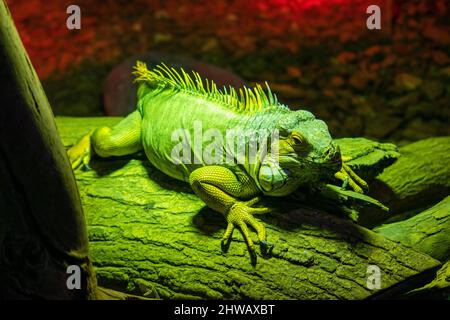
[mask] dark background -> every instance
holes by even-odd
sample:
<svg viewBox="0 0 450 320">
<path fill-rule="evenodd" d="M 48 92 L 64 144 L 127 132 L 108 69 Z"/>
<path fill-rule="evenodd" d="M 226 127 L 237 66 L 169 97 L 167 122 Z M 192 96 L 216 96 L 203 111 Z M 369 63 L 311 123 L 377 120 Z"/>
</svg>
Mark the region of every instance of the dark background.
<svg viewBox="0 0 450 320">
<path fill-rule="evenodd" d="M 130 0 L 80 0 L 76 1 L 38 0 L 6 0 L 26 48 L 41 79 L 55 114 L 77 116 L 103 116 L 102 94 L 105 78 L 114 67 L 130 56 L 152 52 L 165 52 L 195 59 L 222 67 L 240 76 L 249 84 L 268 82 L 281 101 L 288 104 L 292 109 L 303 108 L 308 109 L 327 122 L 334 137 L 361 136 L 403 144 L 431 136 L 450 135 L 449 119 L 450 115 L 450 2 L 445 0 L 428 1 L 372 0 L 232 0 L 228 1 Z M 382 12 L 382 30 L 369 31 L 366 27 L 366 7 L 371 4 L 380 5 Z M 81 7 L 81 30 L 66 29 L 67 8 L 71 3 Z"/>
</svg>

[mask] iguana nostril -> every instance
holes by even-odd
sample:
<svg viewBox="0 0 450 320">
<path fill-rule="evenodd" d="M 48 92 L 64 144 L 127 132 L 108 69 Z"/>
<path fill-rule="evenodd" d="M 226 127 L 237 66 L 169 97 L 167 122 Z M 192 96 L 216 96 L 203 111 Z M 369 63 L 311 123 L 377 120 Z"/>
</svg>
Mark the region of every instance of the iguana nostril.
<svg viewBox="0 0 450 320">
<path fill-rule="evenodd" d="M 332 157 L 334 158 L 334 157 L 336 153 L 335 151 L 336 151 L 334 147 L 331 146 L 327 148 L 328 149 L 324 152 L 324 156 L 327 160 L 328 159 Z"/>
</svg>

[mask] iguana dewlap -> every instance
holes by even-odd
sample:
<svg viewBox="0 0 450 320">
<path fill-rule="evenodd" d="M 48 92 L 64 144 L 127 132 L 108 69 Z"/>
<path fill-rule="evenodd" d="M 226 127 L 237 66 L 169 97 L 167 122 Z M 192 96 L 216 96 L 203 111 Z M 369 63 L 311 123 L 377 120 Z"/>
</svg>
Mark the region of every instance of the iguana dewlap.
<svg viewBox="0 0 450 320">
<path fill-rule="evenodd" d="M 143 150 L 151 164 L 169 176 L 189 183 L 196 194 L 211 208 L 223 214 L 229 224 L 222 239 L 223 243 L 229 242 L 235 226 L 239 227 L 251 253 L 255 259 L 254 245 L 246 225 L 255 229 L 262 247 L 267 250 L 265 227 L 254 218 L 254 214 L 269 212 L 268 208 L 251 207 L 259 201 L 259 195 L 282 196 L 290 194 L 300 186 L 314 186 L 335 177 L 345 181 L 356 191 L 360 192 L 367 185 L 343 163 L 339 149 L 334 144 L 326 124 L 307 111 L 293 111 L 279 102 L 267 86 L 267 93 L 259 86 L 253 89 L 243 88 L 238 91 L 233 88 L 218 89 L 214 83 L 203 79 L 196 73 L 189 74 L 161 65 L 149 71 L 144 63 L 138 62 L 133 72 L 139 85 L 137 109 L 113 128 L 103 127 L 95 130 L 84 137 L 67 152 L 74 169 L 89 162 L 93 154 L 102 157 L 127 155 Z M 270 143 L 258 143 L 264 133 L 271 135 Z M 229 143 L 230 132 L 239 134 Z"/>
</svg>

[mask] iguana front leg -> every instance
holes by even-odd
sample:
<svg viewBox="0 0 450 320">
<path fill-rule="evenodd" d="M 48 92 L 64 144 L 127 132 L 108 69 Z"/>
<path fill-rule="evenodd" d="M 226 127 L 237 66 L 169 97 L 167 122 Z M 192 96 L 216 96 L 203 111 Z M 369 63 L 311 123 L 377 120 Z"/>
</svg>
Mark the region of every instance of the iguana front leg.
<svg viewBox="0 0 450 320">
<path fill-rule="evenodd" d="M 360 193 L 364 193 L 364 190 L 368 190 L 368 184 L 355 173 L 345 162 L 349 162 L 352 158 L 343 156 L 342 159 L 342 167 L 340 171 L 336 173 L 335 172 L 335 177 L 340 180 L 343 181 L 343 186 L 344 188 L 348 185 L 356 192 Z"/>
<path fill-rule="evenodd" d="M 141 136 L 141 114 L 136 110 L 125 118 L 112 128 L 106 127 L 101 127 L 93 130 L 84 136 L 72 147 L 68 151 L 68 156 L 74 170 L 84 165 L 88 166 L 91 157 L 95 154 L 101 157 L 120 156 L 134 153 L 142 149 Z"/>
<path fill-rule="evenodd" d="M 191 186 L 194 191 L 210 208 L 223 214 L 227 221 L 228 225 L 222 239 L 222 244 L 228 242 L 236 226 L 240 229 L 251 255 L 252 262 L 256 262 L 256 256 L 253 242 L 251 238 L 247 225 L 250 225 L 257 233 L 260 242 L 263 246 L 267 246 L 265 229 L 262 223 L 255 219 L 253 215 L 269 212 L 269 208 L 252 208 L 251 206 L 259 201 L 259 197 L 255 197 L 260 193 L 253 181 L 247 175 L 243 174 L 238 177 L 230 170 L 224 167 L 218 166 L 207 166 L 198 169 L 192 172 L 189 179 Z M 243 201 L 240 199 L 248 199 L 254 197 L 254 199 Z"/>
</svg>

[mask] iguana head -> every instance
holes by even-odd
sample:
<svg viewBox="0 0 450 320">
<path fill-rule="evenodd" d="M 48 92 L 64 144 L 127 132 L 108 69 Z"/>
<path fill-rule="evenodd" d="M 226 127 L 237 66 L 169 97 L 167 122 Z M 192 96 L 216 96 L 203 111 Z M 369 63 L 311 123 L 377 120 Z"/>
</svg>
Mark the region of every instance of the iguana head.
<svg viewBox="0 0 450 320">
<path fill-rule="evenodd" d="M 303 110 L 301 111 L 289 112 L 280 118 L 276 126 L 279 134 L 278 150 L 279 154 L 278 158 L 274 149 L 263 159 L 259 173 L 259 183 L 265 194 L 276 196 L 281 196 L 289 194 L 296 190 L 300 184 L 315 184 L 339 171 L 342 165 L 341 155 L 338 147 L 334 144 L 326 124 L 321 120 L 316 119 L 312 113 Z"/>
</svg>

